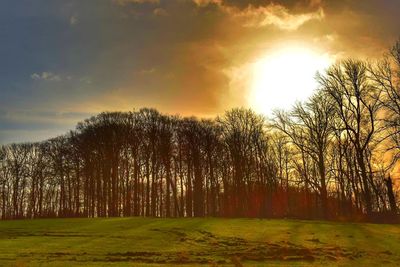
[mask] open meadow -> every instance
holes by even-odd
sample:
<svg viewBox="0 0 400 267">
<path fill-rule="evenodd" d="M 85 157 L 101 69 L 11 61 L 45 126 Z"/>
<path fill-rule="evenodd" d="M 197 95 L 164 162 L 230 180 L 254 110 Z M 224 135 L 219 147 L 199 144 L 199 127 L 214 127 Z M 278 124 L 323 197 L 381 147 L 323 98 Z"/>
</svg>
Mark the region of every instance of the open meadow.
<svg viewBox="0 0 400 267">
<path fill-rule="evenodd" d="M 99 218 L 95 219 L 50 219 L 7 221 L 0 221 L 0 266 L 93 266 L 159 266 L 194 265 L 217 266 L 322 266 L 396 266 L 400 261 L 400 225 L 388 225 L 289 220 L 243 219 L 224 219 L 220 218 L 190 219 L 114 218 Z"/>
</svg>

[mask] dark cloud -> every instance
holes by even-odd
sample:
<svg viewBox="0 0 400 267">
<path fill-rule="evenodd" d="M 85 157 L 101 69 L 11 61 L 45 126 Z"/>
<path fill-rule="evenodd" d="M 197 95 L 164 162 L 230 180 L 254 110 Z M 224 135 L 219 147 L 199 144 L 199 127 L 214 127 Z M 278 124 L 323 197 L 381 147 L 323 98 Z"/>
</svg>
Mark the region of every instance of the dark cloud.
<svg viewBox="0 0 400 267">
<path fill-rule="evenodd" d="M 294 14 L 308 12 L 317 10 L 322 4 L 321 0 L 192 0 L 200 6 L 204 7 L 208 5 L 234 7 L 242 10 L 250 7 L 257 8 L 269 6 L 273 5 L 280 6 L 288 9 Z"/>
<path fill-rule="evenodd" d="M 229 5 L 236 6 L 241 8 L 245 8 L 251 5 L 256 7 L 269 5 L 272 4 L 281 5 L 290 9 L 304 8 L 308 8 L 312 6 L 318 5 L 321 1 L 313 0 L 277 0 L 279 1 L 271 0 L 254 0 L 256 1 L 248 0 L 224 0 L 223 3 Z"/>
</svg>

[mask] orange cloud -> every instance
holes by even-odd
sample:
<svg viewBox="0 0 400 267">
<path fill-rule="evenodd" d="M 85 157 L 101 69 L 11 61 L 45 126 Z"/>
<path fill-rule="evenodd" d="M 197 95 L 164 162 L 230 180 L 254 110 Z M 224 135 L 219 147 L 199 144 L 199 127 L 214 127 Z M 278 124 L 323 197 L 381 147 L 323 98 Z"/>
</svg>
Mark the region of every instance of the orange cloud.
<svg viewBox="0 0 400 267">
<path fill-rule="evenodd" d="M 206 5 L 213 4 L 222 5 L 222 0 L 193 0 L 193 2 L 197 5 L 201 7 L 208 6 Z"/>
<path fill-rule="evenodd" d="M 153 10 L 153 14 L 156 16 L 168 16 L 169 14 L 165 9 L 161 8 L 156 8 Z"/>
<path fill-rule="evenodd" d="M 283 30 L 295 30 L 305 23 L 311 20 L 322 20 L 324 17 L 324 13 L 321 7 L 317 11 L 308 13 L 300 14 L 291 14 L 288 9 L 280 5 L 272 4 L 267 6 L 255 7 L 250 5 L 246 9 L 242 10 L 235 8 L 229 7 L 225 8 L 226 12 L 233 16 L 243 20 L 243 26 L 248 27 L 262 27 L 266 26 L 273 25 Z"/>
<path fill-rule="evenodd" d="M 287 7 L 280 4 L 271 3 L 264 5 L 257 5 L 249 4 L 244 8 L 240 8 L 237 6 L 227 4 L 221 0 L 193 0 L 196 5 L 200 7 L 204 7 L 210 4 L 216 4 L 222 12 L 241 21 L 243 26 L 248 27 L 261 27 L 273 25 L 283 30 L 296 30 L 305 23 L 311 20 L 321 20 L 325 17 L 324 12 L 321 6 L 321 0 L 311 0 L 307 5 L 315 10 L 313 11 L 293 14 Z"/>
</svg>

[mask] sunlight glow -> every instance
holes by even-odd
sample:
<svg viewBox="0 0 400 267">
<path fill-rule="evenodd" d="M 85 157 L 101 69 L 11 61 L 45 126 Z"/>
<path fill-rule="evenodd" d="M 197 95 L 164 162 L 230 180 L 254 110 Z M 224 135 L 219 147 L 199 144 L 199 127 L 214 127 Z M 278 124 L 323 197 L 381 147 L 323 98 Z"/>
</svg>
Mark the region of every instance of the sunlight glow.
<svg viewBox="0 0 400 267">
<path fill-rule="evenodd" d="M 297 101 L 304 101 L 310 96 L 317 87 L 317 83 L 315 77 L 317 71 L 322 71 L 327 68 L 333 62 L 333 58 L 326 54 L 321 54 L 309 48 L 298 46 L 294 46 L 279 50 L 270 55 L 264 56 L 253 64 L 253 77 L 249 99 L 249 105 L 257 111 L 266 115 L 271 115 L 274 109 L 290 109 L 293 104 Z"/>
</svg>

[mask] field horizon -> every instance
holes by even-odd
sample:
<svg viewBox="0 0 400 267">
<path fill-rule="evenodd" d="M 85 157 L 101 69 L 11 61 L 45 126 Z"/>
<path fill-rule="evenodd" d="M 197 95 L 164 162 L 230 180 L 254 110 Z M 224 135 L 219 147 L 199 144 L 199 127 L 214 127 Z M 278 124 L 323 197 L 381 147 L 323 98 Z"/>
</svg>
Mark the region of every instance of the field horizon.
<svg viewBox="0 0 400 267">
<path fill-rule="evenodd" d="M 122 218 L 85 218 L 18 220 L 0 221 L 0 265 L 5 266 L 158 266 L 194 265 L 217 266 L 322 266 L 395 266 L 400 259 L 400 225 L 322 221 L 313 221 L 286 219 L 214 218 L 157 218 L 126 217 Z"/>
</svg>

